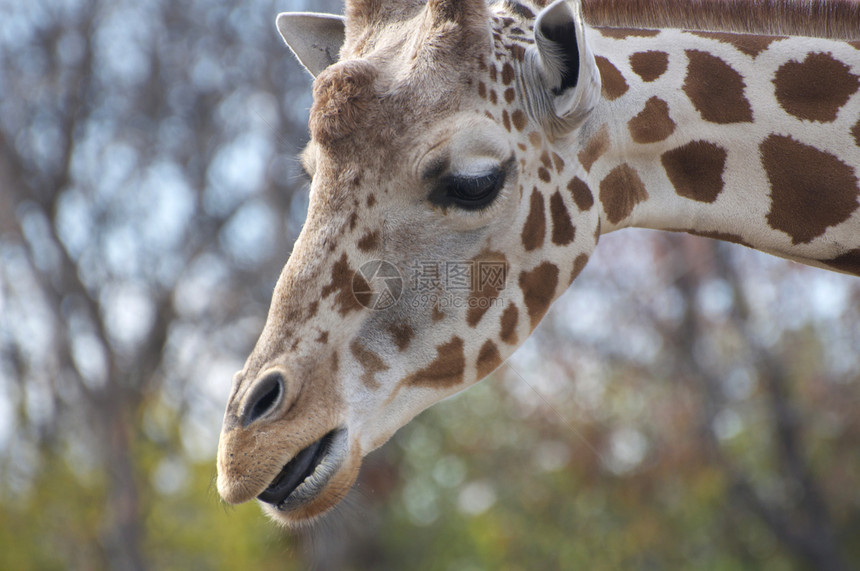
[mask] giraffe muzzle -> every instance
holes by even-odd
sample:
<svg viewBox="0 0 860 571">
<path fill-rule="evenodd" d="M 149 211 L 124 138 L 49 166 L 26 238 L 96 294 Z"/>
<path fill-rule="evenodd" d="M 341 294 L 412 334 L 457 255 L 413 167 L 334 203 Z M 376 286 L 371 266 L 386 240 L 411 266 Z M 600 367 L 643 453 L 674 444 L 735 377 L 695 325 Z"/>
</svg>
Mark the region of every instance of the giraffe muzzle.
<svg viewBox="0 0 860 571">
<path fill-rule="evenodd" d="M 298 507 L 312 500 L 320 495 L 341 466 L 348 453 L 347 431 L 341 427 L 330 432 L 298 453 L 286 464 L 265 490 L 258 495 L 257 499 L 273 506 L 278 510 L 287 511 Z"/>
</svg>

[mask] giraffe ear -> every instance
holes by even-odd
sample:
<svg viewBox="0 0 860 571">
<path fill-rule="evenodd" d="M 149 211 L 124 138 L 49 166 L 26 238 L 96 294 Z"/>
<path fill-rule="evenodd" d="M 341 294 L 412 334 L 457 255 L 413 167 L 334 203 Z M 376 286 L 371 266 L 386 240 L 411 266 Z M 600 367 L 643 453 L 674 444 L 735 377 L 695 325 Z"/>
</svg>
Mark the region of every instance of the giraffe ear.
<svg viewBox="0 0 860 571">
<path fill-rule="evenodd" d="M 601 79 L 593 55 L 585 37 L 585 29 L 580 2 L 576 0 L 557 0 L 540 12 L 535 23 L 536 58 L 532 60 L 536 68 L 536 79 L 541 85 L 542 94 L 538 96 L 549 105 L 538 105 L 547 108 L 549 117 L 541 117 L 555 135 L 561 135 L 578 127 L 600 99 Z"/>
<path fill-rule="evenodd" d="M 277 18 L 277 28 L 290 49 L 308 71 L 315 77 L 326 68 L 338 61 L 338 55 L 345 38 L 345 27 L 343 17 L 329 14 L 309 13 L 280 13 Z"/>
</svg>

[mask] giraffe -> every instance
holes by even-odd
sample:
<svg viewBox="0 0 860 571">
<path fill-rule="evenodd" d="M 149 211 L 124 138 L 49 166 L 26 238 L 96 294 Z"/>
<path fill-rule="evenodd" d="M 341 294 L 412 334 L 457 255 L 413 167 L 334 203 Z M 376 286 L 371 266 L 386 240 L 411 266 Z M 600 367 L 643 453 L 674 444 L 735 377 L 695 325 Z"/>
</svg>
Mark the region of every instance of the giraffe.
<svg viewBox="0 0 860 571">
<path fill-rule="evenodd" d="M 488 376 L 531 334 L 553 302 L 581 272 L 603 234 L 628 227 L 681 231 L 733 242 L 810 265 L 860 276 L 860 8 L 854 4 L 755 3 L 705 1 L 694 6 L 668 0 L 586 0 L 587 26 L 579 0 L 503 0 L 347 0 L 345 17 L 307 13 L 279 15 L 276 25 L 289 46 L 314 77 L 309 140 L 301 159 L 311 179 L 307 221 L 276 284 L 264 330 L 243 368 L 234 376 L 219 441 L 217 489 L 231 505 L 257 498 L 273 520 L 292 527 L 309 523 L 338 503 L 354 483 L 363 458 L 424 409 Z"/>
</svg>

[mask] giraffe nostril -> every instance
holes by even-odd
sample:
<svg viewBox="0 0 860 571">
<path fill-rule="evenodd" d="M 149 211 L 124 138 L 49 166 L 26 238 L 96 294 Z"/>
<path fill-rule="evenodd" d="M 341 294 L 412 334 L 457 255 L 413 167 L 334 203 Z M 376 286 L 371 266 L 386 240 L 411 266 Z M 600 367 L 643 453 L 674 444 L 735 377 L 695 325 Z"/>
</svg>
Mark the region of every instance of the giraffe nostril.
<svg viewBox="0 0 860 571">
<path fill-rule="evenodd" d="M 278 371 L 267 375 L 257 382 L 246 399 L 241 421 L 244 428 L 264 416 L 279 405 L 283 398 L 285 390 L 283 377 Z"/>
</svg>

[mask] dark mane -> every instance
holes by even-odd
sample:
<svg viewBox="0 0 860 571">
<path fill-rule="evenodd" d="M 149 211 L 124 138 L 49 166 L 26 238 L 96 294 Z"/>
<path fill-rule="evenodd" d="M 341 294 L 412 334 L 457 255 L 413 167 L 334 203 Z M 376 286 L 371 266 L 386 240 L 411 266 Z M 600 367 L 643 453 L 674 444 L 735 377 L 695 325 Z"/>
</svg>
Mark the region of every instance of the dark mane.
<svg viewBox="0 0 860 571">
<path fill-rule="evenodd" d="M 649 28 L 680 28 L 693 30 L 750 33 L 768 35 L 795 35 L 852 40 L 860 40 L 860 1 L 856 0 L 582 0 L 585 20 L 593 26 Z"/>
</svg>

